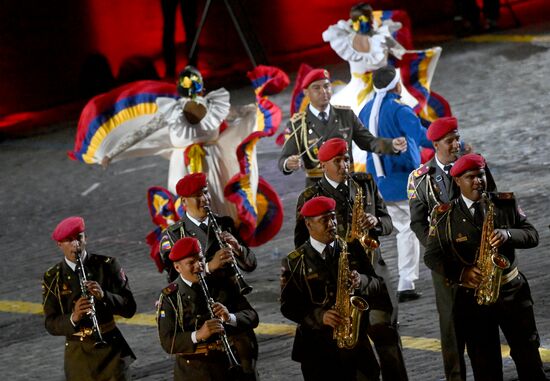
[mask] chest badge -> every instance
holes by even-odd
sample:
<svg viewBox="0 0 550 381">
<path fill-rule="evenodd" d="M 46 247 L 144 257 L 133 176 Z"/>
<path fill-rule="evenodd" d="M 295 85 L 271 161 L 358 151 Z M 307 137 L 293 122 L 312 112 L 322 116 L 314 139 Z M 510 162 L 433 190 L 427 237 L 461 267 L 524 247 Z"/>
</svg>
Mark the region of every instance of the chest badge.
<svg viewBox="0 0 550 381">
<path fill-rule="evenodd" d="M 455 239 L 455 242 L 464 242 L 468 240 L 468 237 L 467 236 L 462 234 L 463 233 L 459 233 Z"/>
</svg>

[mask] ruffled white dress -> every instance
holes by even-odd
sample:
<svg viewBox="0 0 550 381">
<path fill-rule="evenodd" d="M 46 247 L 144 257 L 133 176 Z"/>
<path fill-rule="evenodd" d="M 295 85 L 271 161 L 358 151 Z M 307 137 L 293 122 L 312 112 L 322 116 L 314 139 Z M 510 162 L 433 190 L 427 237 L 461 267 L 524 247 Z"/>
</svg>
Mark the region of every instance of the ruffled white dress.
<svg viewBox="0 0 550 381">
<path fill-rule="evenodd" d="M 173 99 L 160 97 L 156 101 L 158 108 L 157 112 L 149 121 L 145 121 L 138 127 L 134 126 L 121 137 L 122 130 L 115 136 L 108 136 L 112 141 L 106 143 L 106 154 L 114 162 L 125 158 L 154 155 L 162 155 L 170 160 L 168 175 L 168 190 L 175 194 L 176 183 L 189 172 L 185 163 L 184 153 L 186 148 L 193 144 L 201 143 L 206 154 L 202 164 L 202 171 L 206 173 L 211 197 L 212 208 L 217 214 L 237 217 L 234 205 L 225 200 L 223 190 L 229 179 L 240 171 L 235 149 L 255 128 L 256 121 L 255 106 L 253 105 L 230 110 L 230 95 L 226 89 L 222 88 L 211 92 L 203 97 L 197 97 L 192 101 L 205 105 L 207 112 L 198 124 L 192 124 L 184 117 L 183 110 L 190 98 Z M 220 134 L 220 126 L 225 119 L 229 126 Z"/>
</svg>

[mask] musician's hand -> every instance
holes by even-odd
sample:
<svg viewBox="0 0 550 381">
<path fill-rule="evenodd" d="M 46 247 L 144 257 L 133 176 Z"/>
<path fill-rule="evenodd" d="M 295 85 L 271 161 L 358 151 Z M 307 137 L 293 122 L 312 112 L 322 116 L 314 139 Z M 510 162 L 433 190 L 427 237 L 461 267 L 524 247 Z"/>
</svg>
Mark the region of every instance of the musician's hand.
<svg viewBox="0 0 550 381">
<path fill-rule="evenodd" d="M 497 248 L 503 245 L 508 239 L 508 234 L 506 230 L 504 229 L 495 229 L 491 234 L 489 238 L 490 242 L 490 245 L 495 248 Z"/>
<path fill-rule="evenodd" d="M 227 264 L 232 262 L 234 259 L 231 249 L 221 249 L 216 252 L 214 256 L 208 263 L 208 267 L 210 274 L 217 270 L 223 267 Z"/>
<path fill-rule="evenodd" d="M 361 228 L 364 230 L 372 229 L 373 228 L 377 225 L 378 225 L 379 221 L 377 217 L 369 213 L 365 213 L 362 220 L 361 221 Z"/>
<path fill-rule="evenodd" d="M 200 329 L 196 333 L 196 339 L 199 341 L 204 341 L 208 339 L 211 335 L 222 333 L 224 330 L 222 322 L 218 319 L 211 319 L 204 322 Z"/>
<path fill-rule="evenodd" d="M 326 311 L 323 315 L 323 324 L 330 326 L 333 328 L 344 323 L 344 319 L 339 315 L 337 311 L 331 309 Z"/>
<path fill-rule="evenodd" d="M 222 322 L 226 322 L 229 321 L 230 317 L 228 309 L 222 304 L 218 302 L 217 302 L 212 305 L 212 310 L 214 314 L 217 318 L 221 319 Z"/>
<path fill-rule="evenodd" d="M 361 283 L 361 277 L 359 273 L 355 270 L 352 270 L 350 274 L 351 285 L 352 289 L 356 289 L 360 287 Z"/>
<path fill-rule="evenodd" d="M 294 171 L 299 169 L 302 165 L 301 159 L 300 155 L 290 155 L 286 160 L 285 165 L 285 169 L 289 171 Z"/>
<path fill-rule="evenodd" d="M 482 274 L 480 269 L 474 266 L 472 266 L 464 269 L 462 276 L 460 280 L 462 286 L 469 288 L 477 288 L 482 280 Z"/>
<path fill-rule="evenodd" d="M 86 281 L 85 283 L 86 287 L 91 294 L 98 300 L 102 300 L 104 296 L 104 293 L 99 283 L 95 281 Z"/>
<path fill-rule="evenodd" d="M 220 235 L 220 236 L 224 242 L 225 242 L 233 248 L 234 255 L 235 254 L 239 256 L 242 256 L 242 251 L 240 243 L 237 240 L 232 234 L 226 231 L 222 231 Z"/>
<path fill-rule="evenodd" d="M 407 140 L 403 137 L 397 137 L 399 138 L 394 138 L 392 141 L 392 145 L 395 152 L 405 152 L 407 149 Z"/>
<path fill-rule="evenodd" d="M 71 318 L 74 323 L 77 323 L 84 317 L 88 314 L 92 312 L 92 305 L 89 299 L 82 297 L 80 297 L 76 302 L 72 313 Z"/>
</svg>

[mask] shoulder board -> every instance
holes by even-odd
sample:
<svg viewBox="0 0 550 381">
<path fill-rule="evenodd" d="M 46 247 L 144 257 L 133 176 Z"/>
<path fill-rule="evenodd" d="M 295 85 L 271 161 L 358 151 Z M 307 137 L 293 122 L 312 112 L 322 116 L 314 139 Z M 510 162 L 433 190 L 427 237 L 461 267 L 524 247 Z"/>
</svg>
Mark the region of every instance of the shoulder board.
<svg viewBox="0 0 550 381">
<path fill-rule="evenodd" d="M 360 172 L 354 172 L 356 173 L 352 173 L 352 178 L 356 181 L 360 182 L 364 182 L 372 180 L 372 176 L 370 173 Z"/>
<path fill-rule="evenodd" d="M 351 109 L 351 107 L 346 105 L 330 105 L 336 109 L 352 110 Z"/>
<path fill-rule="evenodd" d="M 298 112 L 294 114 L 293 114 L 291 118 L 290 117 L 290 122 L 293 123 L 294 123 L 300 120 L 304 117 L 305 117 L 305 112 Z"/>
<path fill-rule="evenodd" d="M 169 295 L 177 291 L 178 290 L 178 286 L 177 283 L 174 282 L 170 284 L 162 290 L 162 294 L 167 295 Z"/>
<path fill-rule="evenodd" d="M 415 177 L 416 178 L 426 174 L 429 172 L 430 168 L 428 165 L 424 164 L 420 166 L 420 167 L 413 171 L 413 177 Z"/>
<path fill-rule="evenodd" d="M 59 272 L 60 268 L 60 264 L 56 264 L 48 269 L 44 275 L 44 277 L 52 277 L 56 275 Z"/>
<path fill-rule="evenodd" d="M 452 208 L 452 204 L 450 203 L 444 203 L 446 204 L 441 204 L 434 208 L 434 213 L 437 214 L 442 214 L 448 211 Z"/>
<path fill-rule="evenodd" d="M 313 197 L 314 195 L 318 193 L 318 190 L 316 185 L 311 185 L 313 186 L 310 186 L 303 191 L 303 196 L 305 201 L 307 201 Z"/>
<path fill-rule="evenodd" d="M 494 194 L 494 197 L 499 200 L 510 200 L 514 199 L 514 193 L 512 192 L 498 192 Z"/>
<path fill-rule="evenodd" d="M 293 260 L 303 255 L 303 248 L 298 248 L 287 255 L 287 257 L 289 260 Z"/>
<path fill-rule="evenodd" d="M 183 225 L 183 221 L 181 220 L 180 220 L 175 223 L 165 228 L 165 232 L 167 230 L 172 232 L 177 230 Z"/>
</svg>

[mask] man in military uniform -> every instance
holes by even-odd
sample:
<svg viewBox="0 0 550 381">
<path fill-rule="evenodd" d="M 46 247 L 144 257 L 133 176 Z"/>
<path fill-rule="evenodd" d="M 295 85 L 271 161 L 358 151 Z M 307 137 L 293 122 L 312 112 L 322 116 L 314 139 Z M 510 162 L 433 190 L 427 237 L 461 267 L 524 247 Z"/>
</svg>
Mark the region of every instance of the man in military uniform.
<svg viewBox="0 0 550 381">
<path fill-rule="evenodd" d="M 540 341 L 534 317 L 532 300 L 528 283 L 525 276 L 519 271 L 515 248 L 527 249 L 538 245 L 538 232 L 527 220 L 512 193 L 486 193 L 488 198 L 482 197 L 486 189 L 485 161 L 481 155 L 467 154 L 456 161 L 450 171 L 460 191 L 460 196 L 448 203 L 436 207 L 433 212 L 429 237 L 424 259 L 427 266 L 457 286 L 453 313 L 457 337 L 466 343 L 475 379 L 482 380 L 503 380 L 499 326 L 510 347 L 510 354 L 516 365 L 519 380 L 546 380 L 539 352 Z M 501 265 L 502 273 L 500 284 L 490 275 L 493 267 L 487 268 L 478 262 L 478 256 L 494 258 L 492 254 L 498 254 L 494 263 Z M 491 295 L 496 301 L 480 303 L 478 292 L 482 283 L 489 282 L 489 291 L 484 295 Z"/>
<path fill-rule="evenodd" d="M 51 268 L 45 273 L 42 284 L 45 325 L 48 332 L 53 335 L 66 337 L 64 365 L 66 380 L 129 380 L 128 367 L 135 356 L 115 324 L 114 315 L 131 318 L 136 310 L 136 304 L 124 272 L 115 258 L 89 253 L 86 249 L 86 241 L 84 220 L 80 217 L 70 217 L 61 221 L 52 233 L 52 237 L 64 256 L 64 260 Z M 77 268 L 79 256 L 84 269 Z M 80 271 L 84 271 L 86 280 L 80 278 Z M 82 287 L 88 295 L 83 296 Z M 93 319 L 94 314 L 97 320 L 95 325 Z"/>
<path fill-rule="evenodd" d="M 257 374 L 255 366 L 258 352 L 257 342 L 253 329 L 258 326 L 259 319 L 256 312 L 226 277 L 208 277 L 205 282 L 207 290 L 199 282 L 199 276 L 205 269 L 204 258 L 198 239 L 191 237 L 184 237 L 177 241 L 170 252 L 170 258 L 179 274 L 176 280 L 162 291 L 157 307 L 157 320 L 159 336 L 162 347 L 168 354 L 176 354 L 176 361 L 174 369 L 174 380 L 257 380 Z M 220 334 L 225 335 L 231 352 L 240 365 L 239 369 L 230 369 L 230 362 L 227 347 L 222 344 Z"/>
<path fill-rule="evenodd" d="M 393 139 L 376 138 L 362 125 L 351 109 L 340 106 L 331 106 L 330 101 L 332 94 L 330 79 L 328 71 L 321 69 L 315 69 L 306 75 L 302 83 L 305 95 L 309 98 L 310 102 L 306 111 L 293 115 L 287 126 L 288 136 L 282 150 L 278 165 L 280 169 L 286 176 L 299 169 L 302 165 L 302 160 L 306 171 L 306 186 L 311 186 L 322 176 L 317 157 L 317 151 L 323 142 L 333 137 L 340 137 L 347 141 L 350 148 L 352 140 L 361 149 L 382 154 L 395 154 L 406 150 L 407 146 L 405 139 L 401 137 Z"/>
<path fill-rule="evenodd" d="M 433 209 L 440 204 L 449 202 L 460 195 L 458 187 L 451 177 L 449 172 L 461 151 L 461 144 L 457 121 L 455 117 L 444 117 L 436 120 L 428 127 L 427 138 L 432 141 L 435 149 L 435 156 L 410 174 L 408 182 L 408 192 L 411 221 L 411 227 L 423 247 L 427 246 L 429 226 L 429 218 Z M 464 342 L 457 342 L 452 313 L 454 304 L 455 286 L 448 284 L 440 274 L 432 271 L 432 276 L 440 325 L 441 347 L 446 378 L 451 381 L 462 381 L 466 379 L 466 374 L 464 358 Z M 494 191 L 496 186 L 486 166 L 487 186 L 488 191 Z"/>
<path fill-rule="evenodd" d="M 221 248 L 215 232 L 213 223 L 207 210 L 210 206 L 210 198 L 207 187 L 205 173 L 188 174 L 177 183 L 176 190 L 181 199 L 186 211 L 184 216 L 179 221 L 165 229 L 160 244 L 160 253 L 170 282 L 177 278 L 178 274 L 170 261 L 169 256 L 172 246 L 180 239 L 185 236 L 198 238 L 206 258 L 206 274 L 215 273 L 236 276 L 234 269 L 228 268 L 234 260 L 237 266 L 243 270 L 249 272 L 254 270 L 257 264 L 255 254 L 244 243 L 239 236 L 233 220 L 226 216 L 214 216 L 221 231 L 220 237 L 227 247 Z"/>
<path fill-rule="evenodd" d="M 398 271 L 399 277 L 397 291 L 399 303 L 418 299 L 422 294 L 416 291 L 415 282 L 419 277 L 420 257 L 420 244 L 410 226 L 410 212 L 407 195 L 407 180 L 411 171 L 418 167 L 421 162 L 420 151 L 421 146 L 431 148 L 432 144 L 426 137 L 426 130 L 422 125 L 419 118 L 409 106 L 401 102 L 401 86 L 399 73 L 393 66 L 385 66 L 373 71 L 373 83 L 375 95 L 364 107 L 358 117 L 374 136 L 389 138 L 404 136 L 407 141 L 408 150 L 397 156 L 380 156 L 374 153 L 369 153 L 367 159 L 367 172 L 372 174 L 385 201 L 394 227 L 397 232 L 396 236 L 398 260 Z"/>
<path fill-rule="evenodd" d="M 302 372 L 305 380 L 379 380 L 379 368 L 366 333 L 368 326 L 368 313 L 363 314 L 359 327 L 356 344 L 353 349 L 339 348 L 333 336 L 333 329 L 344 322 L 345 317 L 333 308 L 336 302 L 338 283 L 342 282 L 357 295 L 365 297 L 372 309 L 390 312 L 391 306 L 383 280 L 376 275 L 370 262 L 359 244 L 352 242 L 347 247 L 349 266 L 349 279 L 339 279 L 339 263 L 339 256 L 343 254 L 343 240 L 336 240 L 337 224 L 335 210 L 336 202 L 331 198 L 320 196 L 307 201 L 300 210 L 310 235 L 309 240 L 282 260 L 281 291 L 281 312 L 287 318 L 298 323 L 292 353 L 292 359 L 301 363 Z M 349 298 L 349 292 L 346 288 L 344 298 Z"/>
<path fill-rule="evenodd" d="M 347 142 L 337 137 L 329 140 L 319 149 L 318 156 L 323 173 L 323 177 L 313 186 L 306 189 L 299 197 L 297 205 L 295 235 L 295 246 L 299 247 L 308 241 L 309 235 L 305 219 L 301 214 L 301 210 L 305 202 L 317 196 L 325 196 L 334 199 L 336 203 L 337 232 L 339 236 L 348 240 L 358 242 L 352 234 L 353 209 L 359 192 L 362 192 L 362 201 L 364 208 L 364 213 L 358 221 L 358 230 L 367 234 L 377 245 L 379 236 L 390 234 L 392 229 L 391 219 L 387 212 L 385 204 L 371 175 L 363 173 L 356 173 L 349 176 L 349 160 Z M 390 273 L 383 259 L 379 247 L 362 254 L 370 257 L 377 275 L 383 279 L 389 292 L 386 296 L 392 305 L 392 311 L 377 310 L 373 305 L 370 310 L 368 334 L 374 343 L 377 352 L 379 356 L 383 379 L 388 380 L 398 379 L 405 380 L 407 376 L 402 353 L 399 333 L 397 327 L 397 301 L 390 285 Z"/>
</svg>

